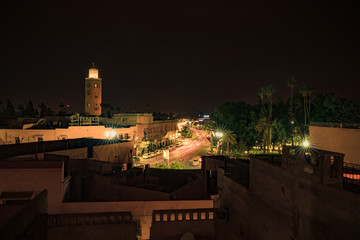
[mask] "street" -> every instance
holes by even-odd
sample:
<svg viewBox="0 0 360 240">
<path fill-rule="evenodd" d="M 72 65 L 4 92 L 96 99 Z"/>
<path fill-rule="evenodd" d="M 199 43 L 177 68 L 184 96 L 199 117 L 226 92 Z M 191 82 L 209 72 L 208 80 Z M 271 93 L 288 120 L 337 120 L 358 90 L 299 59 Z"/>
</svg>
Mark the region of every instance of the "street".
<svg viewBox="0 0 360 240">
<path fill-rule="evenodd" d="M 205 155 L 209 152 L 209 142 L 206 138 L 206 132 L 192 128 L 191 130 L 193 131 L 195 135 L 192 139 L 188 139 L 184 140 L 183 145 L 173 149 L 169 150 L 169 164 L 176 162 L 180 162 L 184 164 L 189 169 L 201 169 L 201 163 L 197 166 L 192 166 L 191 164 L 194 159 L 200 159 L 200 156 Z M 141 159 L 141 164 L 149 164 L 153 167 L 159 164 L 164 164 L 163 154 L 147 159 Z"/>
</svg>

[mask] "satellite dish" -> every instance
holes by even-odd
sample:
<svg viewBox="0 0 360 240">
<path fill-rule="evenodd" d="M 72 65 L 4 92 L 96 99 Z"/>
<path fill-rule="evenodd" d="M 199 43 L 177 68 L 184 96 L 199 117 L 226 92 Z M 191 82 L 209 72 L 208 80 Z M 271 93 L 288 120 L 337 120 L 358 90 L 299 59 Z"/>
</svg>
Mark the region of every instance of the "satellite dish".
<svg viewBox="0 0 360 240">
<path fill-rule="evenodd" d="M 193 233 L 189 232 L 184 233 L 181 237 L 180 240 L 194 240 L 195 239 Z"/>
</svg>

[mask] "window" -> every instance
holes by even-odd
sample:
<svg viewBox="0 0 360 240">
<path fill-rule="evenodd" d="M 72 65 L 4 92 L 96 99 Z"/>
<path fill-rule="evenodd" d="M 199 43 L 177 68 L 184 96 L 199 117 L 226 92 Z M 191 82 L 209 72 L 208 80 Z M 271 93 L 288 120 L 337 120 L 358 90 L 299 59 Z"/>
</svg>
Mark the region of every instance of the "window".
<svg viewBox="0 0 360 240">
<path fill-rule="evenodd" d="M 38 142 L 43 142 L 43 137 L 38 137 Z"/>
<path fill-rule="evenodd" d="M 20 138 L 19 137 L 15 137 L 15 143 L 18 144 L 20 143 Z"/>
<path fill-rule="evenodd" d="M 91 87 L 91 83 L 87 83 L 87 87 Z"/>
<path fill-rule="evenodd" d="M 87 106 L 90 107 L 90 103 L 88 103 Z"/>
<path fill-rule="evenodd" d="M 95 98 L 100 98 L 97 96 L 95 96 Z"/>
<path fill-rule="evenodd" d="M 94 87 L 98 87 L 98 84 L 96 83 L 95 82 Z"/>
<path fill-rule="evenodd" d="M 91 94 L 91 90 L 87 90 L 87 95 L 90 95 Z"/>
</svg>

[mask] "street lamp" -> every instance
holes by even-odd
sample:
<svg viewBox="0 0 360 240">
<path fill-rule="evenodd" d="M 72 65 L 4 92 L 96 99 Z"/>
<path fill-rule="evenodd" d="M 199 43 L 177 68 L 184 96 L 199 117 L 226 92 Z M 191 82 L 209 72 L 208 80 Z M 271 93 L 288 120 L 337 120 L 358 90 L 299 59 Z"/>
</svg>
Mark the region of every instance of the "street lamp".
<svg viewBox="0 0 360 240">
<path fill-rule="evenodd" d="M 310 144 L 308 140 L 304 140 L 302 145 L 303 145 L 304 148 L 306 148 L 310 147 Z"/>
<path fill-rule="evenodd" d="M 217 132 L 216 131 L 215 136 L 219 138 L 223 137 L 223 133 L 221 132 Z"/>
<path fill-rule="evenodd" d="M 106 131 L 105 133 L 105 137 L 110 138 L 115 138 L 116 134 L 116 132 L 114 131 Z"/>
<path fill-rule="evenodd" d="M 223 137 L 223 133 L 221 132 L 216 132 L 215 135 L 216 137 L 220 138 L 217 144 L 218 151 L 218 155 L 219 153 L 220 146 L 222 139 L 221 138 Z"/>
</svg>

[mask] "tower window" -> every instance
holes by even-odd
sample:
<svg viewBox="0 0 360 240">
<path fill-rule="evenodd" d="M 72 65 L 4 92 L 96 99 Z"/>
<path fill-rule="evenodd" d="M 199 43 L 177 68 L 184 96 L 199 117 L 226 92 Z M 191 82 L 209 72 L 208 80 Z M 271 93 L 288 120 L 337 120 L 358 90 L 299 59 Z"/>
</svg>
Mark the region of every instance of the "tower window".
<svg viewBox="0 0 360 240">
<path fill-rule="evenodd" d="M 94 86 L 95 87 L 99 87 L 99 84 L 95 83 Z"/>
<path fill-rule="evenodd" d="M 90 103 L 88 103 L 87 106 L 90 107 Z"/>
</svg>

